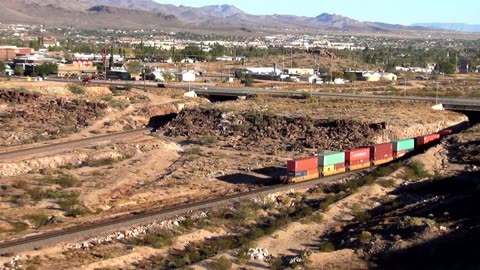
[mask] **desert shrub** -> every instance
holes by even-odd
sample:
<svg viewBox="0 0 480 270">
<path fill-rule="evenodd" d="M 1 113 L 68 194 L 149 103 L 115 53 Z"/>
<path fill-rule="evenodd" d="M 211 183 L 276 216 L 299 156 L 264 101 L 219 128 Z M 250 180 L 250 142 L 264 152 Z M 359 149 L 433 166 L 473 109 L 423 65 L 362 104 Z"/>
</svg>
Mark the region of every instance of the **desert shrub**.
<svg viewBox="0 0 480 270">
<path fill-rule="evenodd" d="M 319 251 L 322 252 L 333 252 L 335 249 L 333 243 L 329 242 L 324 242 L 319 245 Z"/>
<path fill-rule="evenodd" d="M 37 202 L 43 199 L 44 198 L 44 194 L 42 190 L 38 187 L 37 187 L 28 191 L 28 193 L 30 196 L 32 200 Z"/>
<path fill-rule="evenodd" d="M 124 88 L 128 91 L 132 90 L 134 87 L 134 85 L 130 83 L 126 83 L 124 86 Z"/>
<path fill-rule="evenodd" d="M 187 155 L 200 155 L 204 152 L 203 151 L 200 147 L 195 147 L 188 149 L 186 152 Z"/>
<path fill-rule="evenodd" d="M 20 232 L 24 231 L 28 229 L 28 224 L 27 224 L 23 222 L 15 222 L 11 224 L 13 227 L 13 231 L 17 233 Z"/>
<path fill-rule="evenodd" d="M 103 159 L 92 159 L 88 160 L 81 164 L 83 165 L 81 166 L 96 167 L 104 166 L 114 164 L 118 160 L 114 158 L 105 158 Z"/>
<path fill-rule="evenodd" d="M 50 196 L 59 198 L 58 199 L 58 204 L 61 209 L 65 211 L 65 215 L 68 216 L 74 217 L 83 216 L 91 213 L 91 211 L 82 205 L 81 206 L 80 202 L 78 198 L 80 193 L 72 192 L 68 192 L 48 191 L 50 192 L 45 192 Z"/>
<path fill-rule="evenodd" d="M 309 92 L 303 92 L 302 94 L 302 98 L 308 100 L 312 98 L 312 94 Z"/>
<path fill-rule="evenodd" d="M 417 160 L 412 160 L 408 165 L 408 167 L 412 169 L 413 172 L 416 177 L 421 178 L 429 177 L 431 175 L 426 171 L 425 166 L 422 162 L 421 162 Z"/>
<path fill-rule="evenodd" d="M 85 94 L 85 90 L 82 86 L 78 85 L 70 85 L 68 88 L 68 90 L 72 93 L 77 95 L 81 95 Z"/>
<path fill-rule="evenodd" d="M 269 267 L 269 269 L 273 270 L 277 270 L 284 269 L 284 259 L 281 257 L 273 257 L 268 261 Z"/>
<path fill-rule="evenodd" d="M 322 213 L 317 212 L 315 213 L 314 214 L 310 216 L 310 220 L 315 223 L 319 224 L 323 223 L 324 219 L 324 217 Z"/>
<path fill-rule="evenodd" d="M 52 183 L 59 185 L 63 188 L 67 188 L 76 187 L 80 186 L 81 184 L 77 178 L 73 175 L 69 174 L 62 174 L 57 177 L 51 180 Z"/>
<path fill-rule="evenodd" d="M 352 209 L 353 215 L 358 221 L 363 223 L 364 222 L 371 218 L 371 216 L 368 212 L 361 208 L 359 204 L 358 203 L 354 203 L 356 204 L 353 204 Z"/>
<path fill-rule="evenodd" d="M 383 187 L 388 188 L 393 188 L 395 185 L 395 180 L 390 178 L 389 179 L 385 179 L 378 181 L 378 184 Z"/>
<path fill-rule="evenodd" d="M 218 142 L 217 138 L 213 136 L 212 136 L 207 135 L 203 136 L 198 139 L 198 143 L 201 145 L 210 145 L 214 144 Z"/>
<path fill-rule="evenodd" d="M 358 237 L 358 240 L 363 243 L 367 243 L 371 241 L 372 239 L 372 234 L 370 233 L 371 232 L 366 231 L 362 232 Z"/>
<path fill-rule="evenodd" d="M 112 100 L 108 101 L 110 106 L 113 108 L 119 109 L 120 110 L 124 110 L 130 106 L 130 104 L 127 100 L 111 99 Z"/>
<path fill-rule="evenodd" d="M 255 210 L 253 209 L 247 205 L 242 205 L 238 207 L 235 212 L 234 215 L 235 220 L 240 221 L 247 221 L 255 218 L 256 216 Z"/>
<path fill-rule="evenodd" d="M 31 214 L 33 215 L 29 215 L 28 218 L 31 222 L 32 224 L 35 228 L 39 228 L 48 224 L 49 222 L 49 218 L 47 215 L 43 214 Z"/>
<path fill-rule="evenodd" d="M 226 258 L 225 257 L 221 257 L 221 258 L 214 260 L 209 264 L 209 269 L 216 270 L 228 270 L 232 268 L 232 262 Z"/>
<path fill-rule="evenodd" d="M 19 180 L 17 181 L 12 185 L 13 187 L 18 189 L 27 190 L 29 187 L 29 183 L 27 181 L 23 180 Z"/>
<path fill-rule="evenodd" d="M 146 245 L 148 245 L 158 249 L 172 244 L 173 242 L 174 236 L 172 233 L 168 232 L 166 233 L 159 234 L 157 235 L 153 235 L 149 234 L 144 237 L 143 242 Z"/>
</svg>

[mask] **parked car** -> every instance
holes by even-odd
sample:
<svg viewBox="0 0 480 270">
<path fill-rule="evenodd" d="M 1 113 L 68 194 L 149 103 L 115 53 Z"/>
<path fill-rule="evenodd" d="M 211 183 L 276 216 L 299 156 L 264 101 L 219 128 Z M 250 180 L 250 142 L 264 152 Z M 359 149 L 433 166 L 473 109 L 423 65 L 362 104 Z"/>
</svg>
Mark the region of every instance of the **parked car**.
<svg viewBox="0 0 480 270">
<path fill-rule="evenodd" d="M 92 82 L 92 79 L 90 78 L 84 78 L 82 81 L 82 82 L 87 84 Z"/>
</svg>

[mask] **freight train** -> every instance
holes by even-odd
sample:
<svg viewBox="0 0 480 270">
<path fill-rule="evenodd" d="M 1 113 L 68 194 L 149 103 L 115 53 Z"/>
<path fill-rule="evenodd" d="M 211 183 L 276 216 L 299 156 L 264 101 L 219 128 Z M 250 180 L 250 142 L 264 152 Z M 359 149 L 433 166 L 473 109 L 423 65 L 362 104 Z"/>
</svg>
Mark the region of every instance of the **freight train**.
<svg viewBox="0 0 480 270">
<path fill-rule="evenodd" d="M 372 146 L 339 152 L 319 154 L 317 156 L 295 159 L 287 161 L 287 169 L 288 173 L 284 183 L 294 183 L 347 172 L 362 169 L 387 163 L 400 158 L 412 151 L 424 148 L 438 141 L 442 138 L 453 133 L 452 129 L 445 129 L 437 133 L 425 135 L 414 138 L 407 139 L 374 145 Z"/>
</svg>

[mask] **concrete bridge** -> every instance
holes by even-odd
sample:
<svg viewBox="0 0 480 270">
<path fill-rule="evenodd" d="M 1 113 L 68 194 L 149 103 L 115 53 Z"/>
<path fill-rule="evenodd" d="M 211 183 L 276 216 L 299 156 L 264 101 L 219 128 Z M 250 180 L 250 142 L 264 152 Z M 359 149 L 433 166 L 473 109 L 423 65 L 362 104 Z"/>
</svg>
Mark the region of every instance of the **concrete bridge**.
<svg viewBox="0 0 480 270">
<path fill-rule="evenodd" d="M 259 94 L 266 94 L 275 96 L 290 97 L 302 97 L 306 95 L 310 95 L 314 97 L 329 97 L 334 98 L 357 99 L 405 101 L 417 101 L 430 102 L 434 104 L 443 104 L 443 108 L 447 110 L 480 112 L 480 99 L 450 98 L 423 97 L 409 96 L 370 95 L 337 93 L 311 92 L 305 91 L 305 92 L 271 89 L 241 88 L 212 87 L 214 88 L 205 88 L 193 89 L 200 96 L 234 97 L 244 97 Z"/>
</svg>

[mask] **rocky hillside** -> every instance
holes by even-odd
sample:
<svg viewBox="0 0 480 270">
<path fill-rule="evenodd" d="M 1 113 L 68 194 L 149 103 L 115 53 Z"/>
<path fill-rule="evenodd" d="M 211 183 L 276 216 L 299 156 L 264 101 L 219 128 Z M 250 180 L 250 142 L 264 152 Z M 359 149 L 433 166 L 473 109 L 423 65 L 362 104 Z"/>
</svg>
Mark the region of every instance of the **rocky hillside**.
<svg viewBox="0 0 480 270">
<path fill-rule="evenodd" d="M 92 124 L 98 118 L 104 115 L 108 107 L 107 103 L 99 102 L 92 102 L 84 100 L 71 100 L 63 98 L 54 98 L 24 91 L 8 90 L 0 90 L 0 112 L 2 121 L 0 121 L 0 145 L 13 145 L 34 142 L 57 137 L 62 135 L 69 134 Z"/>
<path fill-rule="evenodd" d="M 164 132 L 168 136 L 176 137 L 181 136 L 194 141 L 198 140 L 203 141 L 207 138 L 212 137 L 222 142 L 223 146 L 241 150 L 264 151 L 270 153 L 278 151 L 297 151 L 301 153 L 319 150 L 329 150 L 334 151 L 344 149 L 350 149 L 373 143 L 374 136 L 383 129 L 382 124 L 370 124 L 349 120 L 324 120 L 298 116 L 294 117 L 283 116 L 250 110 L 231 112 L 227 112 L 217 109 L 198 108 L 182 111 L 175 120 L 168 124 Z"/>
</svg>

